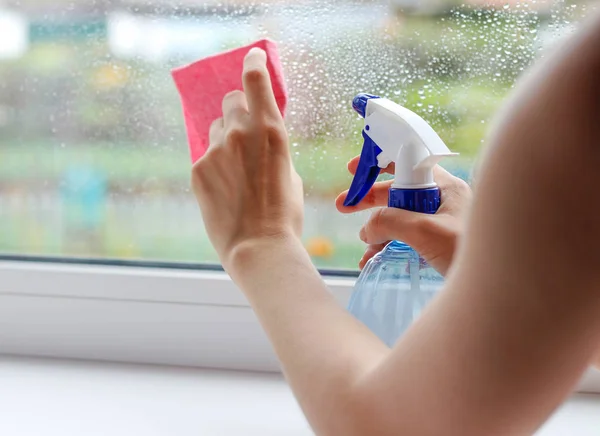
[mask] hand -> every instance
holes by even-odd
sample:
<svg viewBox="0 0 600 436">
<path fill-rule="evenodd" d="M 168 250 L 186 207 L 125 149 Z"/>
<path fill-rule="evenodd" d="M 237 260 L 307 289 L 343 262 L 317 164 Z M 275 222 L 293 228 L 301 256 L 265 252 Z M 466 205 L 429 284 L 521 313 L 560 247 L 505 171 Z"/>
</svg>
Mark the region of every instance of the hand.
<svg viewBox="0 0 600 436">
<path fill-rule="evenodd" d="M 234 267 L 237 249 L 266 240 L 278 243 L 290 237 L 299 239 L 302 231 L 303 215 L 303 200 L 302 183 L 292 164 L 289 151 L 287 133 L 273 93 L 266 65 L 266 53 L 259 49 L 251 49 L 244 61 L 243 80 L 244 91 L 234 91 L 225 96 L 222 103 L 223 117 L 212 123 L 210 130 L 210 147 L 205 156 L 198 160 L 192 170 L 192 187 L 198 201 L 208 235 L 226 270 Z"/>
<path fill-rule="evenodd" d="M 369 244 L 359 264 L 360 269 L 391 240 L 400 240 L 411 246 L 433 267 L 444 276 L 450 267 L 459 237 L 464 231 L 463 216 L 470 202 L 471 190 L 467 183 L 449 173 L 437 165 L 434 169 L 434 177 L 441 190 L 441 207 L 435 215 L 429 215 L 387 207 L 388 193 L 392 181 L 376 182 L 361 203 L 353 207 L 343 206 L 348 190 L 341 193 L 336 200 L 336 206 L 341 213 L 351 213 L 372 208 L 378 208 L 359 232 L 361 240 Z M 359 160 L 358 155 L 347 164 L 351 174 L 355 174 Z M 395 169 L 393 162 L 383 172 L 393 174 Z"/>
</svg>

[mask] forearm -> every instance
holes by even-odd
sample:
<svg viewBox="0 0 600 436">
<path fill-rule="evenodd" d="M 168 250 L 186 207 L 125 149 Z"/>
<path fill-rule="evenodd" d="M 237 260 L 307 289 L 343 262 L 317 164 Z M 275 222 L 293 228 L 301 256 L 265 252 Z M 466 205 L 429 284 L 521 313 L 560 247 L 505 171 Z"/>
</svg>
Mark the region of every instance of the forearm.
<svg viewBox="0 0 600 436">
<path fill-rule="evenodd" d="M 438 299 L 433 302 L 424 315 L 407 333 L 386 360 L 363 380 L 363 411 L 391 435 L 401 427 L 407 435 L 442 434 L 446 428 L 449 434 L 474 435 L 531 435 L 568 395 L 589 363 L 596 343 L 600 341 L 593 313 L 598 313 L 598 304 L 591 298 L 564 304 L 556 300 L 544 302 L 541 294 L 546 294 L 549 301 L 559 291 L 555 288 L 530 282 L 527 277 L 493 268 L 487 269 L 469 255 L 468 262 L 458 267 Z M 473 270 L 478 270 L 479 277 L 474 277 Z"/>
<path fill-rule="evenodd" d="M 235 281 L 245 293 L 269 337 L 280 360 L 287 378 L 308 419 L 319 434 L 350 434 L 342 427 L 349 424 L 347 402 L 352 400 L 357 393 L 353 390 L 361 377 L 388 355 L 390 350 L 367 329 L 344 310 L 330 293 L 299 240 L 291 238 L 285 241 L 248 244 L 237 252 L 231 274 Z"/>
<path fill-rule="evenodd" d="M 478 183 L 466 240 L 459 256 L 456 272 L 449 279 L 447 293 L 431 308 L 436 313 L 418 327 L 422 339 L 435 319 L 441 326 L 428 343 L 447 348 L 438 382 L 439 392 L 447 392 L 453 384 L 461 387 L 460 400 L 448 404 L 471 406 L 475 422 L 479 416 L 493 426 L 479 434 L 487 434 L 504 429 L 504 435 L 533 431 L 561 401 L 593 358 L 595 345 L 600 343 L 600 251 L 594 242 L 600 238 L 597 222 L 600 212 L 597 202 L 588 200 L 597 196 L 597 181 L 600 99 L 600 22 L 598 18 L 555 56 L 549 57 L 517 91 L 519 97 L 508 106 L 492 138 Z M 442 358 L 431 350 L 420 350 L 422 359 Z M 416 333 L 409 340 L 416 344 Z"/>
<path fill-rule="evenodd" d="M 562 308 L 545 306 L 523 297 L 530 291 L 525 283 L 488 285 L 483 293 L 477 278 L 461 268 L 444 293 L 391 353 L 382 343 L 344 311 L 331 295 L 300 244 L 292 242 L 249 246 L 237 255 L 234 278 L 247 296 L 274 346 L 289 382 L 305 413 L 318 434 L 352 434 L 346 426 L 351 424 L 356 434 L 396 434 L 398 427 L 413 435 L 438 433 L 446 428 L 461 429 L 464 435 L 512 433 L 535 427 L 560 401 L 584 367 L 589 350 L 585 350 L 585 322 L 577 322 L 575 308 L 567 308 L 565 317 Z M 565 334 L 566 324 L 572 324 L 571 334 Z M 424 419 L 425 411 L 437 419 Z"/>
</svg>

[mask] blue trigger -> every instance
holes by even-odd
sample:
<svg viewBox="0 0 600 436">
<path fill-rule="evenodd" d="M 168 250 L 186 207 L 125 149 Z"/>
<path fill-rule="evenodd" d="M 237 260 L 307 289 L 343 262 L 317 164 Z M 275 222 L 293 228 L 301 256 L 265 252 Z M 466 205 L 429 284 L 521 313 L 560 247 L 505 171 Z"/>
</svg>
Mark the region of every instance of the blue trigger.
<svg viewBox="0 0 600 436">
<path fill-rule="evenodd" d="M 344 202 L 344 206 L 355 206 L 365 197 L 379 176 L 380 170 L 378 164 L 377 157 L 382 151 L 363 129 L 362 134 L 364 141 L 358 167 L 347 196 Z"/>
</svg>

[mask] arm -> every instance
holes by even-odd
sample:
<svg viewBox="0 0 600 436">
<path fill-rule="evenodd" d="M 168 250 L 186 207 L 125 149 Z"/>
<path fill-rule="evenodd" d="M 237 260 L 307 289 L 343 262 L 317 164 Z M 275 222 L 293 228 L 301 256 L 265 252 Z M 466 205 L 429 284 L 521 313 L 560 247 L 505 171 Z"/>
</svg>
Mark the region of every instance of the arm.
<svg viewBox="0 0 600 436">
<path fill-rule="evenodd" d="M 344 310 L 328 291 L 324 283 L 298 238 L 290 238 L 284 241 L 266 241 L 248 245 L 238 251 L 231 265 L 232 277 L 248 297 L 270 339 L 281 362 L 286 376 L 304 412 L 317 434 L 336 435 L 371 434 L 367 433 L 353 433 L 351 416 L 356 412 L 352 403 L 358 393 L 354 386 L 373 368 L 377 367 L 389 355 L 390 350 Z"/>
<path fill-rule="evenodd" d="M 600 37 L 598 22 L 534 75 L 497 128 L 478 183 L 467 234 L 461 245 L 446 288 L 393 350 L 389 350 L 333 301 L 299 242 L 301 213 L 301 194 L 289 189 L 294 176 L 283 135 L 275 135 L 273 103 L 263 119 L 256 107 L 272 99 L 264 82 L 268 77 L 256 54 L 249 56 L 244 78 L 250 118 L 242 127 L 226 117 L 234 111 L 224 101 L 225 129 L 222 120 L 216 123 L 213 149 L 194 167 L 194 186 L 208 231 L 224 265 L 248 297 L 273 344 L 292 387 L 316 432 L 325 435 L 410 435 L 456 433 L 463 435 L 532 433 L 562 401 L 591 360 L 600 333 L 600 279 L 593 270 L 600 259 L 591 241 L 600 237 L 598 206 L 586 200 L 595 196 L 593 173 L 597 167 L 595 146 L 600 134 L 594 126 L 600 100 L 594 78 L 600 73 L 599 50 L 595 43 Z M 223 203 L 222 197 L 234 191 L 239 201 Z M 559 206 L 556 197 L 572 202 L 570 211 Z M 233 177 L 227 175 L 232 162 L 240 168 Z M 572 274 L 579 265 L 581 274 Z M 585 211 L 575 207 L 585 203 Z"/>
</svg>

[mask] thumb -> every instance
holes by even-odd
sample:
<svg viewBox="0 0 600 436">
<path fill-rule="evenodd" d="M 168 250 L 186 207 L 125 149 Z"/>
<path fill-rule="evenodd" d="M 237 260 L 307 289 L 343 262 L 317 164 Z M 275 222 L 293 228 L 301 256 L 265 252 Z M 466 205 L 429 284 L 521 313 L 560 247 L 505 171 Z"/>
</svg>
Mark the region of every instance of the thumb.
<svg viewBox="0 0 600 436">
<path fill-rule="evenodd" d="M 418 251 L 425 242 L 429 239 L 431 234 L 434 230 L 435 224 L 432 219 L 432 216 L 415 212 L 394 208 L 383 208 L 374 212 L 361 230 L 360 235 L 361 240 L 368 244 L 380 244 L 392 240 L 400 240 L 413 247 Z"/>
</svg>

